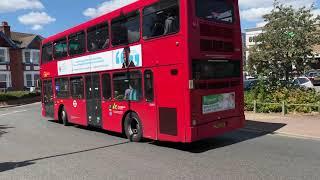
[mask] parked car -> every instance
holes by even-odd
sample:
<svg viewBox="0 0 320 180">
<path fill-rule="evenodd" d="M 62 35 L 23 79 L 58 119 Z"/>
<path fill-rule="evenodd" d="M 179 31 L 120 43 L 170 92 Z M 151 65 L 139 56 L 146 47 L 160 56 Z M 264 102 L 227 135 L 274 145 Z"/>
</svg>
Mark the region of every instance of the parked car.
<svg viewBox="0 0 320 180">
<path fill-rule="evenodd" d="M 244 90 L 247 91 L 251 90 L 255 87 L 258 82 L 258 79 L 251 79 L 247 80 L 244 80 Z"/>
<path fill-rule="evenodd" d="M 299 86 L 299 87 L 308 88 L 314 88 L 314 86 L 311 80 L 307 77 L 298 77 L 293 80 L 293 84 Z"/>
<path fill-rule="evenodd" d="M 314 70 L 310 71 L 306 73 L 306 77 L 308 77 L 311 81 L 313 84 L 314 85 L 320 85 L 320 70 Z"/>
</svg>

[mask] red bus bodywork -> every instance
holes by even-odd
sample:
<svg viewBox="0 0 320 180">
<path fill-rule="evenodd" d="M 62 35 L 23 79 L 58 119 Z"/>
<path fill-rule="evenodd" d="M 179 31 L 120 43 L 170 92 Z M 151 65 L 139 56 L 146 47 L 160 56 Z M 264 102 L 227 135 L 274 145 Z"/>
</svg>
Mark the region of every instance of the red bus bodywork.
<svg viewBox="0 0 320 180">
<path fill-rule="evenodd" d="M 239 9 L 237 0 L 230 0 L 234 5 L 234 23 L 226 24 L 206 21 L 196 17 L 194 1 L 188 0 L 180 0 L 180 29 L 178 33 L 162 37 L 144 40 L 140 30 L 140 40 L 132 45 L 142 45 L 143 67 L 130 68 L 130 71 L 140 70 L 143 74 L 144 70 L 152 70 L 154 75 L 154 102 L 147 102 L 144 98 L 136 102 L 118 101 L 113 98 L 109 100 L 101 98 L 102 128 L 109 131 L 123 133 L 123 121 L 126 114 L 133 111 L 138 115 L 142 122 L 143 132 L 143 137 L 155 140 L 178 142 L 191 142 L 212 137 L 243 127 L 244 123 L 243 102 L 243 78 L 241 72 L 238 77 L 201 80 L 194 79 L 192 72 L 192 64 L 197 61 L 210 60 L 219 60 L 238 61 L 242 73 L 242 54 Z M 58 120 L 59 109 L 62 105 L 66 109 L 70 123 L 88 126 L 86 100 L 82 99 L 65 98 L 61 99 L 57 98 L 55 90 L 54 79 L 60 77 L 58 73 L 57 62 L 69 59 L 65 58 L 41 64 L 40 72 L 42 81 L 52 80 L 53 98 L 53 119 Z M 111 19 L 138 9 L 141 13 L 143 8 L 158 1 L 155 0 L 141 0 L 134 3 L 50 37 L 44 40 L 42 44 L 49 43 L 79 31 L 108 20 L 111 25 Z M 216 94 L 229 94 L 235 97 L 235 108 L 211 113 L 203 113 L 203 97 Z M 125 71 L 120 69 L 105 71 L 98 71 L 99 76 L 105 73 L 111 74 Z M 100 51 L 109 51 L 126 47 L 122 46 L 114 47 L 110 45 L 108 49 Z M 62 77 L 83 76 L 89 73 L 82 73 L 73 75 L 66 75 Z M 47 116 L 43 104 L 42 115 Z M 88 52 L 80 56 L 96 54 Z M 140 16 L 140 22 L 142 22 L 142 15 Z M 226 44 L 231 44 L 232 48 Z"/>
</svg>

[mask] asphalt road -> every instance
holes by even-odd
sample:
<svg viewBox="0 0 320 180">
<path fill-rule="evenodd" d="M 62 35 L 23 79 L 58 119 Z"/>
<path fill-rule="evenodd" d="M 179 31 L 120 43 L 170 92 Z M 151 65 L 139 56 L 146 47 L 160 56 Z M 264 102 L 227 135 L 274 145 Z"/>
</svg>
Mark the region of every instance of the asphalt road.
<svg viewBox="0 0 320 180">
<path fill-rule="evenodd" d="M 0 179 L 8 180 L 13 179 L 43 180 L 50 179 L 72 179 L 76 180 L 87 179 L 99 180 L 112 179 L 199 179 L 258 180 L 275 179 L 320 179 L 320 141 L 315 140 L 299 139 L 246 130 L 242 130 L 186 146 L 181 144 L 153 142 L 135 143 L 130 143 L 119 135 L 107 133 L 107 132 L 73 126 L 65 127 L 60 124 L 48 121 L 40 116 L 40 104 L 34 104 L 26 106 L 7 109 L 0 109 Z M 273 125 L 277 128 L 282 125 Z"/>
</svg>

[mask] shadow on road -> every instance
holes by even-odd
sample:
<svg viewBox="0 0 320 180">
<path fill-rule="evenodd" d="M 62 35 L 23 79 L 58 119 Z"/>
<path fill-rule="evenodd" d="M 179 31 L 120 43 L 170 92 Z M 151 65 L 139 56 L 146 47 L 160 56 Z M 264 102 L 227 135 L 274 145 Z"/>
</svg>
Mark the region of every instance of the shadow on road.
<svg viewBox="0 0 320 180">
<path fill-rule="evenodd" d="M 3 130 L 12 128 L 14 127 L 10 127 L 6 125 L 0 125 L 0 137 L 4 134 L 8 133 L 7 132 Z"/>
<path fill-rule="evenodd" d="M 247 120 L 245 128 L 232 132 L 224 134 L 224 135 L 213 138 L 203 140 L 188 144 L 179 143 L 161 142 L 151 142 L 151 144 L 158 146 L 170 148 L 185 151 L 192 153 L 202 153 L 211 150 L 232 145 L 238 143 L 256 138 L 267 135 L 267 134 L 271 134 L 285 126 L 287 124 L 279 123 L 269 123 Z"/>
<path fill-rule="evenodd" d="M 66 153 L 59 154 L 42 157 L 37 158 L 23 161 L 19 162 L 8 162 L 0 163 L 0 172 L 11 170 L 17 168 L 26 166 L 34 164 L 38 161 L 48 159 L 64 156 L 66 156 L 80 153 L 92 151 L 101 149 L 105 149 L 108 148 L 125 144 L 129 143 L 129 141 L 124 142 L 118 143 L 117 143 L 109 145 L 93 148 L 77 151 Z"/>
</svg>

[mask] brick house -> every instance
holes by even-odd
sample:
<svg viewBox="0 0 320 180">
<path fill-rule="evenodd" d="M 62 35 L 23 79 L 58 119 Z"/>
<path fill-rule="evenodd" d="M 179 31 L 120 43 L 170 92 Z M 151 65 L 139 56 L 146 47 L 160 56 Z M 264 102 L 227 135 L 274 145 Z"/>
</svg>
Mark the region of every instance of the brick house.
<svg viewBox="0 0 320 180">
<path fill-rule="evenodd" d="M 41 42 L 43 38 L 39 35 L 31 34 L 16 32 L 12 32 L 7 22 L 2 22 L 0 26 L 0 92 L 7 89 L 18 90 L 23 90 L 35 86 L 36 82 L 39 78 L 39 66 L 40 48 Z"/>
</svg>

